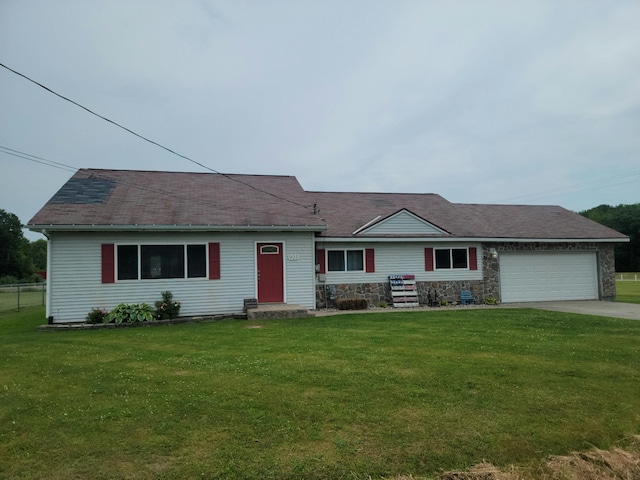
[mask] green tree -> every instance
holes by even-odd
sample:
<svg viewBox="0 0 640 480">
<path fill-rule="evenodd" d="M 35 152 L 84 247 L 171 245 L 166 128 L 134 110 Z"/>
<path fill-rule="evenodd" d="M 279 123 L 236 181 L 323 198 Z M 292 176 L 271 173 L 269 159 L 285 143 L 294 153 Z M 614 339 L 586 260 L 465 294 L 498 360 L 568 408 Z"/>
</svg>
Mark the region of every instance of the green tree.
<svg viewBox="0 0 640 480">
<path fill-rule="evenodd" d="M 29 253 L 29 241 L 24 238 L 22 231 L 22 224 L 17 216 L 0 208 L 0 277 L 13 277 L 19 280 L 27 279 L 34 272 Z"/>
<path fill-rule="evenodd" d="M 42 239 L 38 239 L 30 243 L 30 257 L 36 272 L 37 271 L 45 271 L 47 268 L 47 244 L 46 240 Z"/>
<path fill-rule="evenodd" d="M 603 205 L 581 212 L 582 215 L 604 225 L 614 229 L 630 237 L 630 242 L 625 244 L 618 244 L 615 248 L 616 271 L 625 272 L 636 272 L 640 271 L 640 202 L 639 204 L 621 205 L 614 207 L 607 205 Z"/>
</svg>

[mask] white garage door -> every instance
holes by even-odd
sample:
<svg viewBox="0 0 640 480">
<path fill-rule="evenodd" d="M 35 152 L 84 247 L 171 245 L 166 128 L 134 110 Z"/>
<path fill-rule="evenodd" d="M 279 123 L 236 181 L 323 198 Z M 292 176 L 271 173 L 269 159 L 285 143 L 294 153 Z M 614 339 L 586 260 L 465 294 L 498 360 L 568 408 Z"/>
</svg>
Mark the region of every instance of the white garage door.
<svg viewBox="0 0 640 480">
<path fill-rule="evenodd" d="M 595 252 L 509 252 L 500 254 L 500 274 L 502 302 L 543 301 L 570 300 L 583 300 L 598 299 L 598 281 L 596 257 Z"/>
</svg>

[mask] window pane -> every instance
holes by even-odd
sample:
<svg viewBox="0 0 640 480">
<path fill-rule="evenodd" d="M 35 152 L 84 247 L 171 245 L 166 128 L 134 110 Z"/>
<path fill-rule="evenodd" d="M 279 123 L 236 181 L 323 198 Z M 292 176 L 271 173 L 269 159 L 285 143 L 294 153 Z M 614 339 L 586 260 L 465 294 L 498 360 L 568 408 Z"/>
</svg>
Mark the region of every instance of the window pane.
<svg viewBox="0 0 640 480">
<path fill-rule="evenodd" d="M 436 265 L 436 269 L 447 269 L 451 268 L 451 264 L 450 251 L 449 249 L 437 249 L 435 252 Z"/>
<path fill-rule="evenodd" d="M 141 245 L 142 279 L 168 278 L 184 278 L 184 245 Z"/>
<path fill-rule="evenodd" d="M 363 254 L 362 250 L 347 250 L 347 271 L 363 271 Z"/>
<path fill-rule="evenodd" d="M 459 268 L 463 269 L 467 267 L 467 248 L 463 249 L 452 249 L 453 267 L 454 269 Z"/>
<path fill-rule="evenodd" d="M 263 254 L 278 254 L 279 252 L 279 247 L 276 245 L 265 245 L 260 247 L 260 253 Z"/>
<path fill-rule="evenodd" d="M 118 248 L 118 263 L 117 268 L 118 276 L 118 280 L 138 279 L 138 249 L 137 245 L 120 245 Z"/>
<path fill-rule="evenodd" d="M 187 264 L 188 278 L 195 278 L 206 277 L 206 260 L 205 245 L 187 245 Z"/>
<path fill-rule="evenodd" d="M 328 271 L 345 271 L 345 266 L 344 251 L 327 251 L 328 261 Z"/>
</svg>

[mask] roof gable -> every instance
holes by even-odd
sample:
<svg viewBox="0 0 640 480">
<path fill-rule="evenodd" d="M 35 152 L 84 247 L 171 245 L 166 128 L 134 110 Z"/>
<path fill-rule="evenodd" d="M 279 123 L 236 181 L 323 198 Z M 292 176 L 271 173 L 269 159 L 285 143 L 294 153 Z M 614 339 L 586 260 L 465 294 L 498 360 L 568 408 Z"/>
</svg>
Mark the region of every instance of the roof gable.
<svg viewBox="0 0 640 480">
<path fill-rule="evenodd" d="M 408 210 L 403 208 L 395 213 L 384 218 L 378 218 L 357 230 L 353 233 L 357 235 L 445 235 L 448 233 L 443 230 Z"/>
</svg>

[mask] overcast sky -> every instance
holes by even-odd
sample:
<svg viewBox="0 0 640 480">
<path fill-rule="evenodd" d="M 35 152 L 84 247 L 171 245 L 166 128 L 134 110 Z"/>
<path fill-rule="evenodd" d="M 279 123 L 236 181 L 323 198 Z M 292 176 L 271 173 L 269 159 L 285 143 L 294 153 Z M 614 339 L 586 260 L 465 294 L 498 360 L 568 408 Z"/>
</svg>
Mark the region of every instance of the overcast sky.
<svg viewBox="0 0 640 480">
<path fill-rule="evenodd" d="M 306 190 L 439 193 L 451 202 L 553 204 L 578 211 L 604 204 L 640 203 L 640 4 L 639 0 L 431 1 L 326 1 L 166 1 L 0 0 L 0 62 L 98 113 L 219 172 L 295 175 Z M 55 96 L 6 69 L 0 67 L 0 146 L 78 168 L 207 171 L 140 139 Z M 25 224 L 73 173 L 0 152 L 0 207 L 19 216 Z"/>
</svg>

